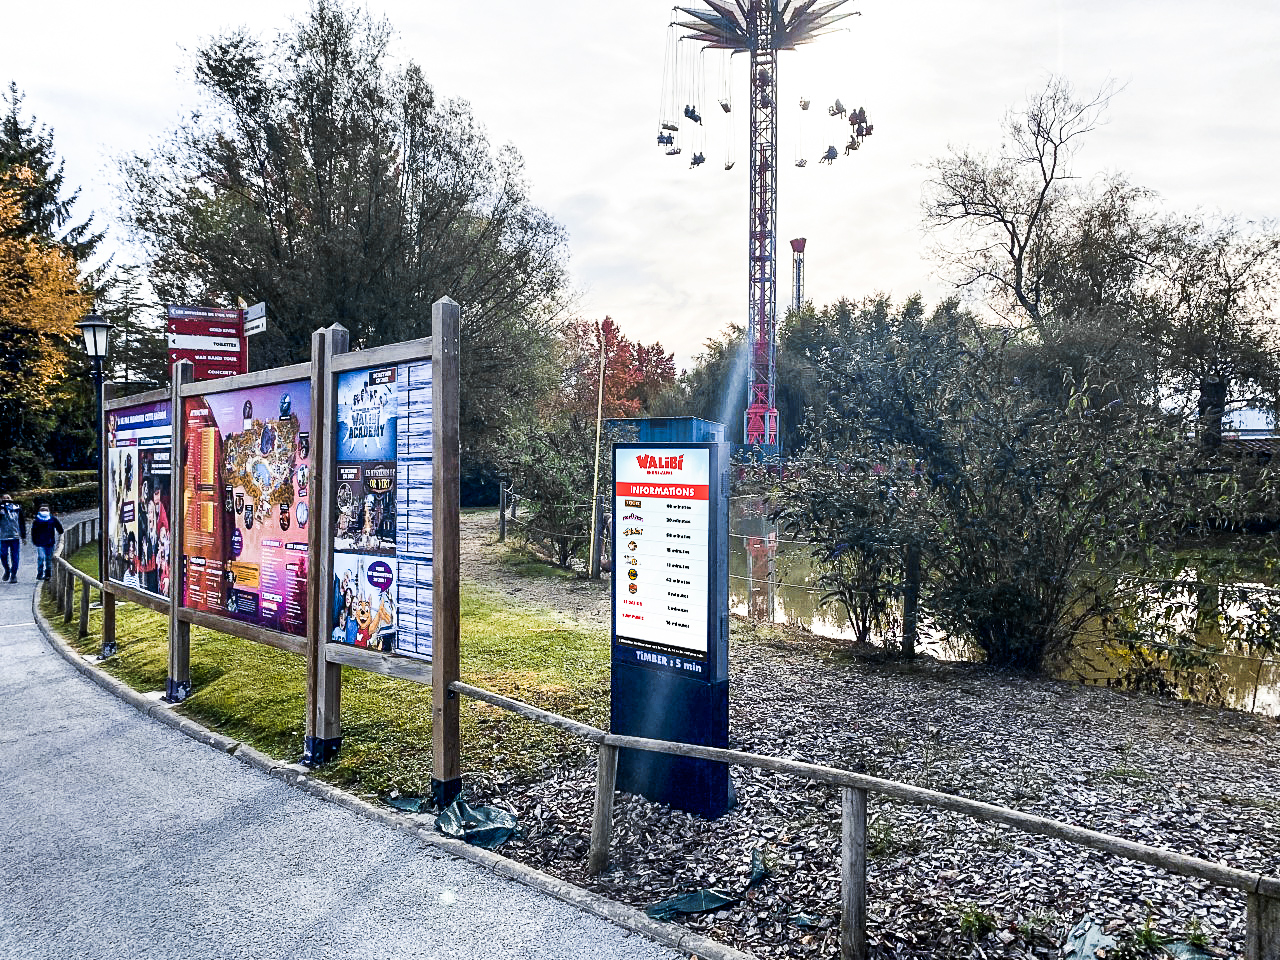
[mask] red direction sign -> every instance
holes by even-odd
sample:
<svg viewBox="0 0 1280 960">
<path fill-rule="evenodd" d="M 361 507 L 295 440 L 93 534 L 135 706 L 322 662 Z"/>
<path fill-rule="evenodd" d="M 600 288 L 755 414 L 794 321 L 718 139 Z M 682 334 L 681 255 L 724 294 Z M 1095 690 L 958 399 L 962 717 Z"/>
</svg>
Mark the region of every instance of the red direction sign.
<svg viewBox="0 0 1280 960">
<path fill-rule="evenodd" d="M 193 373 L 196 380 L 208 380 L 247 372 L 247 354 L 244 330 L 244 314 L 241 310 L 180 305 L 167 305 L 167 322 L 168 356 L 170 367 L 182 359 L 193 363 Z"/>
</svg>

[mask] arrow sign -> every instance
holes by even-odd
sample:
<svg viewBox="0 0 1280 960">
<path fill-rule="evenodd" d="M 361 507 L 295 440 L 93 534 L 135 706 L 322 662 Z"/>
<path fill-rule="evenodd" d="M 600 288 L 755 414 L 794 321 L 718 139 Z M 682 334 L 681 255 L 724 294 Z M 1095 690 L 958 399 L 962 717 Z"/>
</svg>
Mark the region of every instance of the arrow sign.
<svg viewBox="0 0 1280 960">
<path fill-rule="evenodd" d="M 264 332 L 266 328 L 266 301 L 254 304 L 246 309 L 244 331 L 245 335 L 251 335 Z"/>
</svg>

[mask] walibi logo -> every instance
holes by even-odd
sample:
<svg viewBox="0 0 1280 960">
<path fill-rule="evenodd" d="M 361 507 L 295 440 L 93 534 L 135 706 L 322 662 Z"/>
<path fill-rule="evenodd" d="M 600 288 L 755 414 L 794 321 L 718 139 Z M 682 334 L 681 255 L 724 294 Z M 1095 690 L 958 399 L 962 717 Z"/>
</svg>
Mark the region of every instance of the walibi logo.
<svg viewBox="0 0 1280 960">
<path fill-rule="evenodd" d="M 641 454 L 636 457 L 639 468 L 647 471 L 662 470 L 670 471 L 683 469 L 684 454 L 664 457 L 657 457 L 647 454 Z"/>
</svg>

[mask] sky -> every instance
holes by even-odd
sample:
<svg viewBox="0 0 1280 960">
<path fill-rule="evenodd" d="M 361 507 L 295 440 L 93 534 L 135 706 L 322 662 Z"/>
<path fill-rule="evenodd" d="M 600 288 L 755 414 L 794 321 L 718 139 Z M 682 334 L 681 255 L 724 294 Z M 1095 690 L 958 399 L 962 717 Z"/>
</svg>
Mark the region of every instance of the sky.
<svg viewBox="0 0 1280 960">
<path fill-rule="evenodd" d="M 1101 128 L 1090 135 L 1076 162 L 1077 173 L 1122 172 L 1133 182 L 1157 191 L 1170 210 L 1231 213 L 1248 220 L 1280 219 L 1280 5 L 1271 0 L 1225 0 L 1219 3 L 1136 0 L 850 0 L 843 29 L 780 56 L 779 304 L 790 298 L 789 238 L 806 236 L 805 296 L 818 304 L 883 292 L 900 299 L 918 291 L 933 303 L 953 290 L 931 256 L 919 209 L 929 163 L 953 148 L 998 150 L 1002 116 L 1058 73 L 1089 94 L 1111 80 L 1119 87 Z M 393 56 L 420 64 L 439 96 L 468 99 L 494 144 L 513 143 L 523 156 L 534 202 L 566 226 L 578 315 L 590 319 L 611 315 L 634 341 L 660 342 L 688 367 L 706 340 L 747 317 L 746 71 L 740 57 L 728 76 L 733 112 L 719 110 L 720 70 L 715 54 L 706 62 L 705 165 L 690 169 L 689 152 L 669 158 L 657 144 L 670 7 L 655 0 L 492 1 L 477 4 L 423 0 L 368 0 L 370 13 L 386 16 L 397 31 Z M 228 0 L 207 4 L 66 0 L 52 8 L 27 2 L 7 11 L 0 43 L 0 83 L 17 82 L 28 112 L 53 129 L 69 183 L 83 188 L 77 210 L 109 228 L 120 259 L 135 258 L 117 221 L 117 157 L 146 152 L 199 101 L 190 77 L 191 52 L 211 36 L 242 26 L 267 39 L 306 12 L 306 0 Z M 863 149 L 828 166 L 814 162 L 829 143 L 842 148 L 848 127 L 825 113 L 835 99 L 865 108 L 876 130 Z M 736 166 L 725 171 L 731 142 Z M 802 117 L 799 97 L 813 102 Z"/>
</svg>

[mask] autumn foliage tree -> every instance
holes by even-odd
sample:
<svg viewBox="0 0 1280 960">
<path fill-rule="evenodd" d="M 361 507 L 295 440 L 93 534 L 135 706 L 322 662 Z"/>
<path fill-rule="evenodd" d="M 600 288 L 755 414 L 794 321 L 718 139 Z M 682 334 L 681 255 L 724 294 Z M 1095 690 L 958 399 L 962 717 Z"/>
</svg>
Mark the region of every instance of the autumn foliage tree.
<svg viewBox="0 0 1280 960">
<path fill-rule="evenodd" d="M 91 305 L 80 291 L 76 261 L 57 244 L 45 243 L 26 229 L 22 193 L 8 184 L 29 184 L 34 177 L 29 170 L 11 170 L 0 184 L 0 392 L 0 485 L 24 485 L 40 479 L 41 466 L 32 441 L 46 433 L 61 384 L 66 380 L 70 360 L 67 347 L 76 333 L 75 324 Z"/>
<path fill-rule="evenodd" d="M 559 344 L 561 378 L 558 389 L 549 396 L 538 416 L 529 420 L 526 430 L 513 434 L 506 459 L 518 494 L 525 505 L 525 527 L 532 540 L 548 548 L 562 567 L 581 555 L 589 540 L 598 409 L 606 419 L 646 416 L 657 393 L 675 380 L 674 357 L 657 342 L 647 346 L 630 340 L 610 317 L 598 322 L 582 320 L 566 323 Z M 602 452 L 601 469 L 607 475 L 607 453 Z"/>
</svg>

